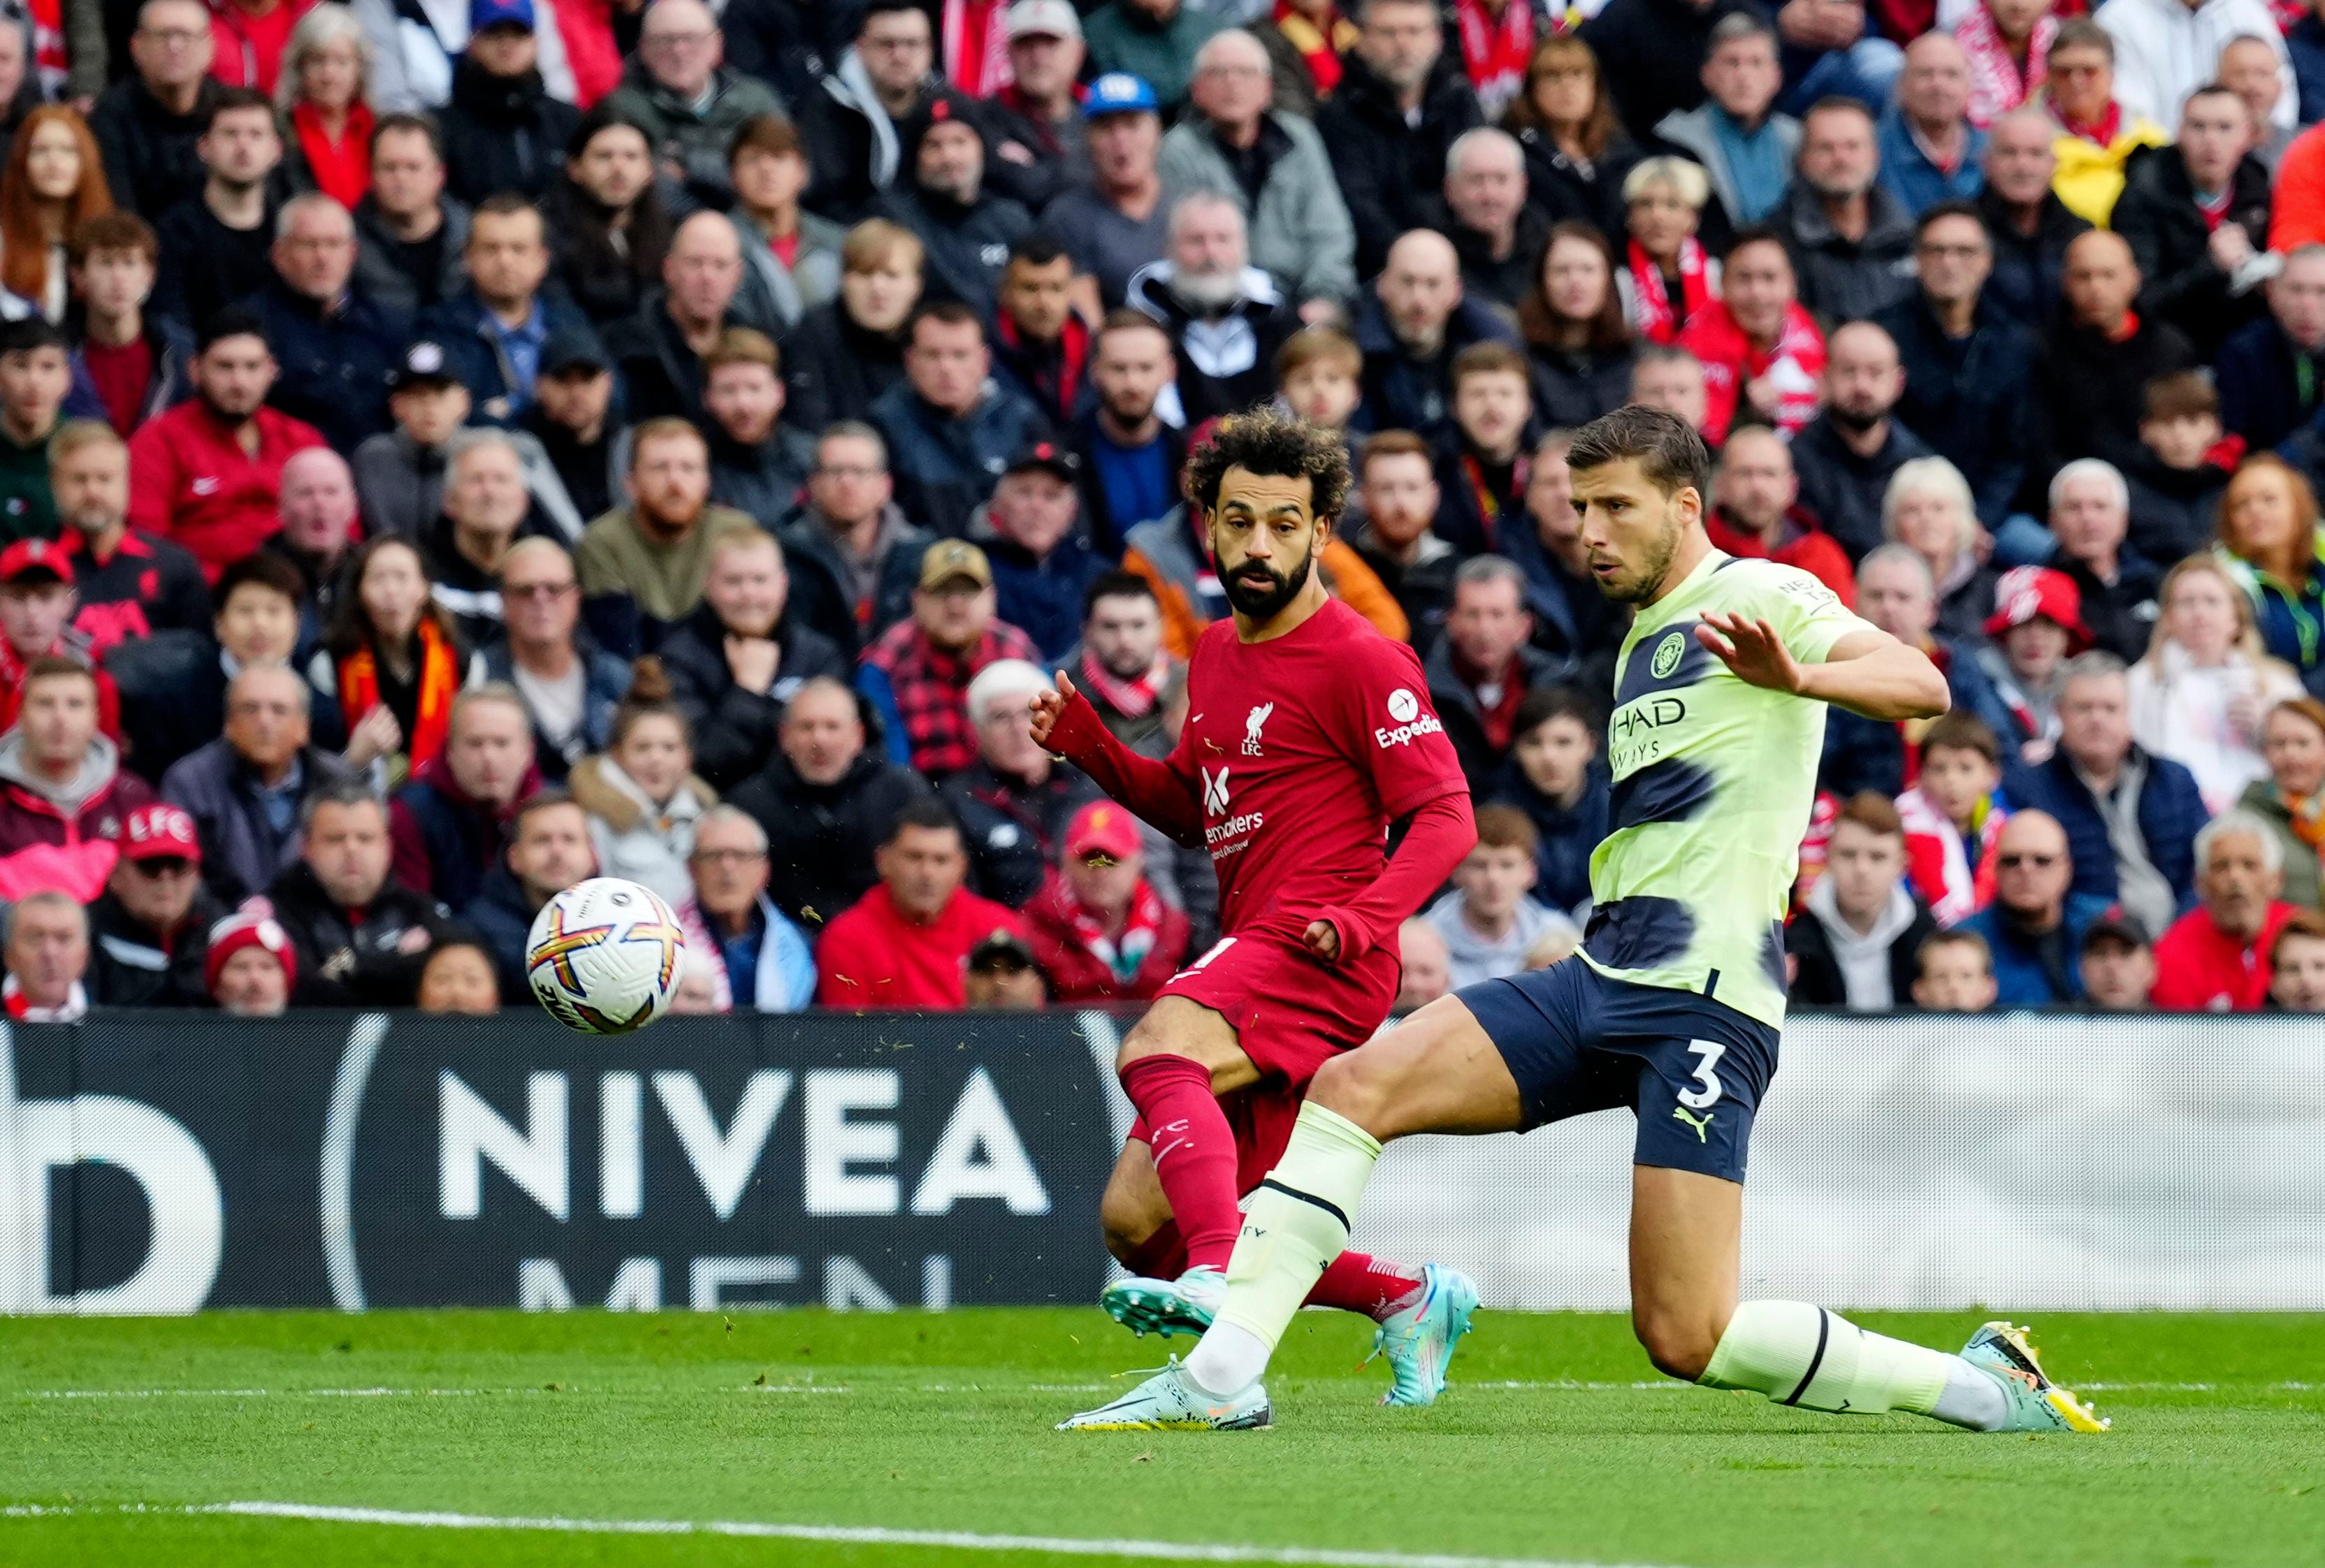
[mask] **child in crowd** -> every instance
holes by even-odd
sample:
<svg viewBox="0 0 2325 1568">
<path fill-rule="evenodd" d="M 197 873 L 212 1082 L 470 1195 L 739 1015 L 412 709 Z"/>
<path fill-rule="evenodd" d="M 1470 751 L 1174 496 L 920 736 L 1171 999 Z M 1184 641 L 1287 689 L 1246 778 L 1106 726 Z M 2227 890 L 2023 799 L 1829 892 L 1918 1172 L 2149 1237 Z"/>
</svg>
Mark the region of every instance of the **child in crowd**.
<svg viewBox="0 0 2325 1568">
<path fill-rule="evenodd" d="M 2005 573 L 1996 584 L 1996 609 L 1981 628 L 1991 642 L 1976 654 L 1992 684 L 1999 709 L 2010 718 L 2010 732 L 1999 738 L 2029 766 L 2049 760 L 2060 734 L 2057 710 L 2066 661 L 2091 646 L 2092 637 L 2081 621 L 2080 589 L 2066 574 L 2042 566 L 2022 566 Z"/>
<path fill-rule="evenodd" d="M 490 1016 L 498 1013 L 502 1001 L 493 955 L 475 939 L 457 934 L 440 941 L 430 954 L 420 977 L 416 1003 L 417 1010 L 427 1014 Z"/>
<path fill-rule="evenodd" d="M 1973 715 L 1957 710 L 1936 720 L 1922 738 L 1918 783 L 1896 800 L 1905 827 L 1909 881 L 1942 927 L 1952 926 L 1992 900 L 1998 840 L 2008 810 L 1998 791 L 2002 774 L 2000 744 L 1991 729 Z"/>
<path fill-rule="evenodd" d="M 2135 552 L 2158 563 L 2174 562 L 2210 546 L 2221 498 L 2244 451 L 2242 439 L 2226 436 L 2220 417 L 2218 397 L 2209 373 L 2199 370 L 2158 377 L 2147 385 L 2145 413 L 2138 431 L 2145 455 L 2126 477 L 2131 496 L 2127 543 Z"/>
<path fill-rule="evenodd" d="M 1919 974 L 1912 988 L 1914 1005 L 1929 1012 L 1979 1013 L 1992 1008 L 1998 990 L 1992 969 L 1990 950 L 1983 938 L 1972 932 L 1941 931 L 1924 941 L 1919 953 Z"/>
<path fill-rule="evenodd" d="M 1526 817 L 1535 832 L 1536 897 L 1579 920 L 1590 902 L 1589 863 L 1591 853 L 1608 830 L 1609 785 L 1606 771 L 1598 763 L 1598 723 L 1589 701 L 1571 687 L 1546 687 L 1527 693 L 1514 719 L 1512 755 L 1488 790 L 1488 803 L 1515 808 Z"/>
<path fill-rule="evenodd" d="M 691 772 L 692 756 L 688 722 L 672 700 L 670 682 L 658 660 L 649 657 L 637 662 L 632 686 L 614 720 L 607 752 L 577 765 L 570 777 L 571 793 L 588 813 L 600 875 L 623 877 L 642 884 L 676 907 L 694 891 L 688 866 L 698 821 L 718 800 L 713 790 Z"/>
<path fill-rule="evenodd" d="M 1454 889 L 1438 900 L 1422 916 L 1447 943 L 1453 989 L 1524 970 L 1527 951 L 1547 931 L 1573 923 L 1530 895 L 1536 880 L 1536 834 L 1525 813 L 1512 807 L 1489 805 L 1477 811 L 1477 842 L 1453 874 Z"/>
</svg>

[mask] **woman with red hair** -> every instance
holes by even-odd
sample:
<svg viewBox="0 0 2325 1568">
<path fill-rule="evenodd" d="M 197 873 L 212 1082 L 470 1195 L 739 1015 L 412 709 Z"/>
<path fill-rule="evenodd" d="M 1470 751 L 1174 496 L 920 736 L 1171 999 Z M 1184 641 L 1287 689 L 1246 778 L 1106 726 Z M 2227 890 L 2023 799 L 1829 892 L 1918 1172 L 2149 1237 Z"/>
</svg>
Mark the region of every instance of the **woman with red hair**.
<svg viewBox="0 0 2325 1568">
<path fill-rule="evenodd" d="M 114 209 L 97 147 L 83 118 L 70 107 L 45 105 L 26 116 L 10 148 L 5 170 L 0 170 L 0 313 L 13 320 L 37 313 L 54 324 L 62 322 L 68 302 L 66 237 L 85 220 Z"/>
</svg>

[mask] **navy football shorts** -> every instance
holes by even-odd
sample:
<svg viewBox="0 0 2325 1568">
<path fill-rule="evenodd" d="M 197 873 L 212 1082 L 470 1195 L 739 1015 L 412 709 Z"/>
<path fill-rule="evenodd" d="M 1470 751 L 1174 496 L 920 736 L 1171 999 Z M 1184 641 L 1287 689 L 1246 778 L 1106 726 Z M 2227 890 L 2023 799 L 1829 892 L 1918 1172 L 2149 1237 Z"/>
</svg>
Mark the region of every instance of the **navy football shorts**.
<svg viewBox="0 0 2325 1568">
<path fill-rule="evenodd" d="M 1607 979 L 1575 956 L 1548 968 L 1473 985 L 1457 993 L 1498 1049 L 1520 1090 L 1525 1130 L 1594 1111 L 1628 1106 L 1638 1118 L 1635 1164 L 1690 1171 L 1741 1183 L 1745 1175 L 1752 1121 L 1778 1062 L 1778 1029 L 1695 993 Z"/>
</svg>

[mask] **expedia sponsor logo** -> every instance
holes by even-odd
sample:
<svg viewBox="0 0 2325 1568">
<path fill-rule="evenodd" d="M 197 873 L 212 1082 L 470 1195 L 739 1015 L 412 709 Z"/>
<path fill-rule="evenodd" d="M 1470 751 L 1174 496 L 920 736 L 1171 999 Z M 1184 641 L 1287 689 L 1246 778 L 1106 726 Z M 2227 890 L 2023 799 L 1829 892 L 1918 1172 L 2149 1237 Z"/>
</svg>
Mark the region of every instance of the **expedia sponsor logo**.
<svg viewBox="0 0 2325 1568">
<path fill-rule="evenodd" d="M 1394 728 L 1377 727 L 1374 733 L 1377 747 L 1382 749 L 1408 744 L 1417 738 L 1443 731 L 1441 720 L 1432 714 L 1425 714 L 1412 722 L 1400 725 Z"/>
</svg>

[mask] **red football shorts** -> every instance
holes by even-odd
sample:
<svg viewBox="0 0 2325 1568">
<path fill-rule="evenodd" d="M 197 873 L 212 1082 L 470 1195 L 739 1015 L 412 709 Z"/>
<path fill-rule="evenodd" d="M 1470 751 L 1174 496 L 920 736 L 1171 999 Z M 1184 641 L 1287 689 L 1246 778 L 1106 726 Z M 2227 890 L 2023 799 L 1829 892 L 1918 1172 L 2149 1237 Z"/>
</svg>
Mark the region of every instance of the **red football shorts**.
<svg viewBox="0 0 2325 1568">
<path fill-rule="evenodd" d="M 1183 997 L 1221 1014 L 1237 1031 L 1240 1047 L 1260 1071 L 1260 1081 L 1221 1097 L 1220 1104 L 1237 1142 L 1237 1192 L 1247 1193 L 1275 1166 L 1284 1150 L 1310 1081 L 1325 1062 L 1367 1041 L 1385 1020 L 1401 982 L 1401 963 L 1394 946 L 1378 947 L 1350 966 L 1326 965 L 1294 938 L 1257 931 L 1224 939 L 1174 976 L 1156 996 Z M 1143 1118 L 1133 1125 L 1132 1139 L 1149 1140 Z"/>
</svg>

